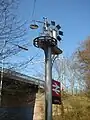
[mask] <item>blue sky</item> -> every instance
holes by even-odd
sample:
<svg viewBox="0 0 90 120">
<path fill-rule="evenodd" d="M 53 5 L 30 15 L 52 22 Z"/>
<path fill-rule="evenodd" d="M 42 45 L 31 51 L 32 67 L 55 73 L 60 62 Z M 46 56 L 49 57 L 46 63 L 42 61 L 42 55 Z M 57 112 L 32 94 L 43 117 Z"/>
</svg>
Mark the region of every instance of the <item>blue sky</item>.
<svg viewBox="0 0 90 120">
<path fill-rule="evenodd" d="M 34 13 L 33 18 L 32 16 L 34 0 L 20 0 L 20 3 L 19 8 L 17 13 L 18 17 L 18 19 L 20 19 L 23 21 L 21 22 L 28 21 L 26 26 L 28 29 L 28 31 L 27 36 L 25 40 L 29 41 L 31 46 L 30 47 L 28 51 L 29 52 L 22 51 L 21 54 L 17 54 L 14 59 L 10 61 L 12 62 L 20 61 L 20 62 L 24 60 L 30 59 L 30 57 L 35 56 L 38 52 L 39 54 L 34 60 L 34 62 L 31 66 L 31 63 L 27 65 L 27 67 L 26 68 L 22 68 L 20 72 L 24 72 L 22 73 L 32 76 L 38 75 L 37 74 L 41 76 L 41 72 L 43 71 L 44 67 L 43 63 L 41 63 L 42 59 L 44 58 L 44 54 L 42 50 L 34 47 L 33 44 L 33 39 L 39 35 L 41 27 L 41 23 L 40 25 L 39 23 L 40 29 L 36 30 L 31 30 L 29 27 L 31 23 L 32 18 L 33 19 L 42 21 L 43 19 L 43 17 L 47 17 L 49 21 L 53 20 L 57 23 L 55 24 L 60 24 L 64 33 L 64 36 L 62 37 L 62 41 L 60 45 L 60 47 L 63 51 L 63 54 L 61 54 L 65 57 L 70 57 L 72 54 L 77 48 L 80 45 L 81 41 L 86 40 L 89 35 L 90 37 L 90 0 L 36 0 L 35 10 Z M 38 61 L 39 59 L 39 63 Z"/>
<path fill-rule="evenodd" d="M 76 49 L 79 45 L 81 41 L 87 39 L 87 38 L 90 34 L 90 0 L 36 0 L 35 9 L 34 14 L 32 19 L 32 16 L 33 6 L 34 0 L 21 0 L 21 2 L 19 8 L 19 15 L 22 20 L 28 20 L 28 24 L 33 19 L 38 20 L 42 20 L 43 16 L 48 18 L 48 20 L 55 20 L 57 24 L 60 24 L 64 33 L 60 47 L 63 49 L 63 55 L 66 56 L 71 56 L 71 55 Z M 39 35 L 39 30 L 35 31 L 29 30 L 28 33 L 28 39 L 32 41 L 35 36 Z M 37 48 L 33 48 L 34 50 Z M 27 25 L 29 26 L 29 24 Z"/>
</svg>

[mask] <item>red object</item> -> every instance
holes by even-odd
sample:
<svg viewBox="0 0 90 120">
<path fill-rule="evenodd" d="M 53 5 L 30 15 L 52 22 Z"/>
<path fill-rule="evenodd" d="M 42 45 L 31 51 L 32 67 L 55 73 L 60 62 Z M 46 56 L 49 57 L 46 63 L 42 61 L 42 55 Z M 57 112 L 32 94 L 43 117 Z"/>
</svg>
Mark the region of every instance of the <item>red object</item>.
<svg viewBox="0 0 90 120">
<path fill-rule="evenodd" d="M 60 97 L 60 82 L 58 81 L 52 80 L 52 96 L 55 96 Z"/>
<path fill-rule="evenodd" d="M 61 89 L 60 91 L 61 87 L 60 82 L 55 80 L 52 80 L 52 103 L 55 104 L 61 104 Z"/>
</svg>

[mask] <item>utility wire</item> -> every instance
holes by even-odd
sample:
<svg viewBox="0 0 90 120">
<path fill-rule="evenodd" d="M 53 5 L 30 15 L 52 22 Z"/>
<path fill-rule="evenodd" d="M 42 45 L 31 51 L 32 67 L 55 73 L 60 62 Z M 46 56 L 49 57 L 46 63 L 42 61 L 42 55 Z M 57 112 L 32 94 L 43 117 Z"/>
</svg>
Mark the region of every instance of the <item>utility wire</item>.
<svg viewBox="0 0 90 120">
<path fill-rule="evenodd" d="M 35 12 L 36 3 L 36 0 L 34 0 L 33 6 L 32 17 L 31 16 L 32 20 Z"/>
</svg>

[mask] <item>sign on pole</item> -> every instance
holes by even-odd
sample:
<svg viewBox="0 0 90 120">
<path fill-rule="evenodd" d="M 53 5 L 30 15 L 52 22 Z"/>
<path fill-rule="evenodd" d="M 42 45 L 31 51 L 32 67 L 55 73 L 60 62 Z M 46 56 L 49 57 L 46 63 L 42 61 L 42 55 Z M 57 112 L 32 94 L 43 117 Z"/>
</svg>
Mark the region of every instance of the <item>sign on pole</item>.
<svg viewBox="0 0 90 120">
<path fill-rule="evenodd" d="M 61 85 L 59 81 L 53 80 L 52 81 L 52 104 L 61 104 Z"/>
</svg>

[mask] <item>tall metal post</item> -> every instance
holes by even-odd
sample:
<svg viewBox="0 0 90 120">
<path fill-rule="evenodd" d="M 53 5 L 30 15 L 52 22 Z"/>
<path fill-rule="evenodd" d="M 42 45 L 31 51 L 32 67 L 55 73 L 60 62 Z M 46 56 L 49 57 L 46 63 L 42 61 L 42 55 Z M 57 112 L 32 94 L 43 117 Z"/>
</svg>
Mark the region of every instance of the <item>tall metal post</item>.
<svg viewBox="0 0 90 120">
<path fill-rule="evenodd" d="M 4 54 L 3 56 L 4 49 L 6 45 L 6 42 L 8 41 L 4 41 L 4 44 L 2 50 L 1 49 L 2 60 L 1 65 L 2 63 L 1 70 L 1 74 L 0 78 L 1 76 L 0 80 L 1 78 L 0 83 L 0 107 L 2 103 L 2 93 L 3 81 L 4 68 L 4 62 L 3 64 L 4 60 Z"/>
<path fill-rule="evenodd" d="M 48 47 L 44 50 L 45 54 L 45 120 L 52 120 L 52 66 L 51 53 L 51 47 Z"/>
<path fill-rule="evenodd" d="M 3 68 L 4 70 L 3 65 L 3 58 L 2 60 L 2 64 L 1 71 L 1 75 L 0 88 L 0 107 L 2 104 L 2 88 L 3 76 Z"/>
<path fill-rule="evenodd" d="M 43 34 L 41 36 L 37 37 L 33 40 L 33 43 L 35 47 L 43 49 L 45 53 L 45 120 L 52 120 L 52 60 L 51 58 L 52 54 L 55 55 L 61 54 L 62 52 L 62 50 L 58 48 L 57 41 L 58 39 L 60 42 L 61 38 L 58 36 L 63 34 L 63 32 L 58 30 L 61 28 L 59 25 L 55 26 L 55 22 L 53 21 L 51 21 L 51 25 L 47 20 L 47 18 L 44 18 L 44 22 L 42 22 L 43 24 Z M 38 28 L 38 25 L 34 24 L 31 24 L 30 27 L 31 29 L 35 29 Z"/>
</svg>

